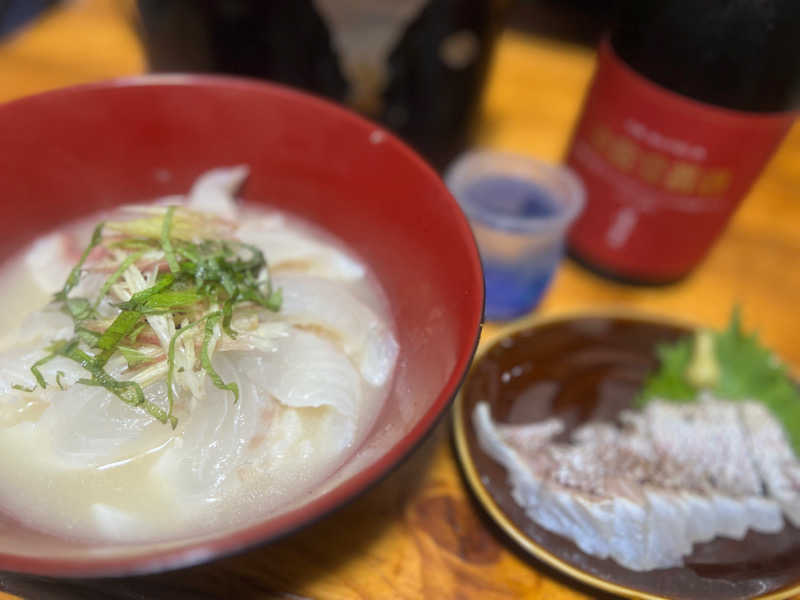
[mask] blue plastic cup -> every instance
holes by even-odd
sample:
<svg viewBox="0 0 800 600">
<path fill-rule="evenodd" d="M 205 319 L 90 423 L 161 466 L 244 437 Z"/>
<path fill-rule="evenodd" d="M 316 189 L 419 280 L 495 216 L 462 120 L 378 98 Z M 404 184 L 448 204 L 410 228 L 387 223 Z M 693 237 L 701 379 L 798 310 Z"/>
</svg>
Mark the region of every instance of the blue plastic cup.
<svg viewBox="0 0 800 600">
<path fill-rule="evenodd" d="M 547 164 L 525 156 L 487 151 L 473 151 L 464 154 L 453 163 L 445 174 L 445 182 L 469 219 L 481 254 L 486 286 L 486 319 L 491 320 L 509 320 L 526 314 L 537 306 L 545 292 L 564 253 L 564 241 L 568 228 L 584 207 L 585 193 L 580 180 L 569 168 Z"/>
</svg>

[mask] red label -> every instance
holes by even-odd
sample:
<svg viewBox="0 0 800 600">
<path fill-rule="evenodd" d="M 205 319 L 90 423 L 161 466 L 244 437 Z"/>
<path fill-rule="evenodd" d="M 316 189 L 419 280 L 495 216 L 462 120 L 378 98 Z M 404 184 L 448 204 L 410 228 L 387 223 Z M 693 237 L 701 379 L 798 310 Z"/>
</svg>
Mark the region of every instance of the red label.
<svg viewBox="0 0 800 600">
<path fill-rule="evenodd" d="M 684 275 L 701 260 L 788 130 L 796 113 L 759 114 L 734 111 L 702 103 L 669 91 L 643 78 L 618 58 L 607 41 L 600 46 L 596 73 L 566 161 L 582 178 L 588 195 L 585 210 L 570 232 L 569 244 L 579 257 L 619 275 L 649 281 L 668 281 Z"/>
</svg>

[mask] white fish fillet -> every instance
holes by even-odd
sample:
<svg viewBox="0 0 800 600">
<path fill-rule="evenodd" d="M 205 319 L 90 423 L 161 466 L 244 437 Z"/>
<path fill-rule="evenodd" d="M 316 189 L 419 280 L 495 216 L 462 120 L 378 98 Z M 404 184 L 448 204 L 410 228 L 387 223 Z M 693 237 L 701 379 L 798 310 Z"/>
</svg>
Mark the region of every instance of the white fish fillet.
<svg viewBox="0 0 800 600">
<path fill-rule="evenodd" d="M 71 384 L 65 391 L 50 388 L 44 393 L 50 403 L 35 426 L 49 442 L 54 457 L 66 467 L 75 468 L 100 467 L 150 452 L 160 447 L 170 439 L 172 432 L 145 412 L 124 403 L 103 388 Z M 143 388 L 147 398 L 154 403 L 166 406 L 166 388 L 164 382 Z M 70 361 L 63 359 L 65 368 Z"/>
<path fill-rule="evenodd" d="M 356 423 L 353 415 L 340 412 L 339 408 L 349 413 L 352 409 L 342 395 L 350 377 L 339 368 L 338 360 L 328 355 L 324 340 L 315 349 L 315 342 L 304 338 L 316 337 L 299 331 L 300 342 L 286 344 L 273 353 L 250 351 L 218 352 L 213 362 L 223 380 L 237 382 L 240 394 L 239 401 L 233 404 L 229 392 L 216 389 L 209 380 L 206 385 L 207 400 L 198 404 L 186 419 L 180 442 L 174 443 L 160 456 L 153 473 L 183 498 L 195 498 L 202 501 L 233 493 L 250 476 L 265 477 L 277 468 L 286 468 L 287 462 L 296 461 L 299 470 L 305 463 L 320 465 L 335 458 L 355 440 Z M 299 370 L 287 367 L 298 358 L 296 352 L 308 352 L 308 358 L 318 370 L 318 376 L 303 379 Z M 346 391 L 357 397 L 360 390 L 356 387 Z M 332 385 L 339 390 L 323 398 Z M 295 392 L 295 383 L 302 388 Z"/>
<path fill-rule="evenodd" d="M 194 183 L 188 197 L 187 207 L 198 211 L 215 214 L 225 219 L 232 220 L 236 219 L 238 215 L 238 209 L 234 196 L 247 177 L 249 170 L 247 166 L 240 165 L 231 167 L 216 168 L 202 174 Z"/>
<path fill-rule="evenodd" d="M 646 419 L 644 427 L 634 429 L 638 434 L 648 436 L 652 442 L 656 453 L 681 458 L 680 462 L 667 462 L 665 466 L 680 469 L 671 473 L 663 469 L 657 475 L 659 481 L 668 487 L 691 485 L 693 489 L 722 491 L 734 496 L 760 494 L 761 482 L 745 442 L 746 434 L 740 420 L 737 405 L 729 402 L 701 402 L 696 403 L 676 404 L 661 402 L 653 403 L 644 413 Z"/>
<path fill-rule="evenodd" d="M 236 233 L 237 238 L 258 248 L 264 253 L 273 272 L 280 270 L 287 270 L 315 276 L 341 280 L 351 281 L 363 278 L 366 272 L 364 267 L 345 253 L 328 244 L 320 243 L 308 235 L 286 228 L 276 226 L 275 218 L 267 218 L 247 220 L 240 226 Z"/>
<path fill-rule="evenodd" d="M 747 403 L 740 406 L 742 419 L 749 432 L 750 448 L 760 475 L 770 497 L 778 501 L 789 521 L 796 527 L 800 527 L 800 463 L 789 445 L 785 432 L 763 405 L 752 403 Z"/>
<path fill-rule="evenodd" d="M 285 406 L 294 407 L 312 407 L 329 406 L 346 416 L 353 417 L 363 398 L 363 392 L 358 372 L 348 358 L 329 341 L 310 333 L 296 329 L 291 335 L 276 341 L 277 351 L 270 353 L 254 352 L 242 353 L 239 357 L 239 367 L 243 372 L 256 374 L 258 386 Z"/>
<path fill-rule="evenodd" d="M 374 386 L 382 386 L 391 374 L 398 352 L 398 346 L 388 325 L 372 310 L 357 298 L 344 286 L 323 278 L 283 274 L 274 278 L 274 284 L 282 289 L 283 299 L 279 318 L 286 319 L 293 324 L 318 327 L 323 329 L 341 343 L 345 351 L 358 366 L 365 379 Z"/>
<path fill-rule="evenodd" d="M 236 383 L 239 389 L 239 400 L 234 404 L 230 391 L 217 389 L 208 378 L 205 383 L 206 396 L 201 402 L 197 402 L 188 416 L 182 419 L 182 429 L 180 435 L 160 457 L 153 471 L 184 495 L 193 496 L 211 496 L 241 462 L 245 449 L 259 430 L 268 427 L 274 408 L 268 398 L 261 397 L 254 385 L 243 375 L 238 367 L 236 353 L 220 353 L 215 354 L 213 361 L 215 368 L 224 381 Z"/>
<path fill-rule="evenodd" d="M 797 462 L 787 444 L 780 426 L 770 414 L 751 414 L 751 419 L 760 424 L 761 443 L 767 448 L 781 446 L 789 452 L 777 473 L 762 465 L 772 459 L 766 451 L 754 457 L 751 451 L 753 426 L 740 416 L 740 407 L 761 406 L 748 403 L 741 405 L 705 398 L 698 403 L 683 405 L 655 402 L 641 413 L 623 413 L 621 427 L 595 422 L 573 432 L 570 443 L 554 443 L 552 438 L 564 429 L 558 419 L 523 425 L 503 425 L 493 422 L 488 405 L 480 402 L 474 410 L 473 420 L 481 447 L 506 468 L 514 497 L 531 519 L 546 529 L 572 539 L 584 552 L 603 558 L 610 557 L 627 568 L 639 571 L 679 566 L 695 545 L 720 536 L 741 539 L 749 529 L 767 533 L 778 532 L 783 526 L 782 510 L 792 522 L 798 505 Z M 769 423 L 778 430 L 768 430 L 763 423 Z M 769 495 L 762 495 L 765 482 Z"/>
<path fill-rule="evenodd" d="M 53 294 L 60 290 L 76 261 L 74 257 L 68 248 L 70 240 L 73 236 L 69 233 L 57 232 L 38 238 L 31 246 L 24 259 L 30 273 L 39 288 L 49 294 Z"/>
</svg>

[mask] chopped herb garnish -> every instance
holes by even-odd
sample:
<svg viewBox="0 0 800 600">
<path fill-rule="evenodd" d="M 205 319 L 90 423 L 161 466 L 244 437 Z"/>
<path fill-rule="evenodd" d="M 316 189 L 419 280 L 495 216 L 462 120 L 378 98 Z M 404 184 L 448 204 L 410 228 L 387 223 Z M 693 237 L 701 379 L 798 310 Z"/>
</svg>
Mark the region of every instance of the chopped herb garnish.
<svg viewBox="0 0 800 600">
<path fill-rule="evenodd" d="M 211 380 L 218 389 L 229 391 L 234 395 L 234 403 L 238 402 L 239 392 L 237 383 L 233 382 L 226 384 L 214 369 L 209 356 L 209 348 L 210 342 L 215 332 L 215 328 L 219 322 L 221 317 L 221 313 L 214 313 L 207 316 L 201 354 L 201 363 Z"/>
<path fill-rule="evenodd" d="M 99 333 L 91 330 L 81 326 L 75 326 L 75 335 L 88 346 L 94 346 L 102 335 Z"/>
<path fill-rule="evenodd" d="M 64 308 L 67 314 L 71 316 L 75 322 L 79 322 L 89 319 L 94 313 L 93 309 L 89 302 L 86 298 L 78 297 L 73 298 L 67 298 L 64 302 Z"/>
<path fill-rule="evenodd" d="M 167 273 L 160 276 L 154 285 L 149 288 L 138 292 L 133 295 L 129 301 L 118 305 L 122 310 L 137 310 L 151 297 L 170 287 L 175 281 L 175 277 L 171 274 Z"/>
<path fill-rule="evenodd" d="M 131 344 L 136 344 L 138 337 L 147 325 L 144 321 L 137 326 L 131 332 L 128 336 Z"/>
<path fill-rule="evenodd" d="M 159 208 L 147 209 L 148 216 L 140 219 L 99 224 L 55 300 L 74 322 L 74 336 L 69 340 L 55 341 L 47 350 L 47 354 L 30 366 L 38 387 L 45 389 L 48 385 L 39 367 L 59 356 L 77 362 L 90 376 L 78 380 L 79 384 L 103 387 L 121 400 L 146 412 L 161 422 L 176 426 L 177 420 L 173 413 L 177 390 L 176 373 L 188 377 L 203 371 L 217 388 L 231 392 L 236 403 L 240 391 L 235 382 L 226 383 L 214 368 L 210 357 L 217 340 L 220 336 L 237 337 L 231 323 L 239 305 L 257 306 L 273 311 L 280 310 L 281 290 L 273 290 L 265 257 L 258 248 L 233 240 L 219 238 L 227 229 L 212 217 L 170 205 L 159 214 Z M 166 360 L 168 409 L 163 409 L 147 399 L 140 384 L 135 381 L 115 378 L 105 368 L 115 355 L 121 355 L 130 371 L 146 363 Z M 109 273 L 94 300 L 69 295 L 79 282 L 89 256 L 96 247 L 106 248 L 102 272 Z M 193 329 L 197 334 L 183 344 L 182 353 L 190 343 L 194 350 L 187 355 L 200 364 L 175 366 L 177 339 Z M 98 309 L 105 298 L 108 307 L 119 311 L 112 318 L 98 314 Z M 168 347 L 165 354 L 153 350 L 153 335 Z M 56 373 L 56 384 L 62 389 L 63 370 Z M 202 322 L 204 326 L 202 337 L 195 328 Z M 143 331 L 148 331 L 145 342 L 140 342 Z M 30 388 L 14 387 L 26 391 L 34 391 L 37 387 Z M 113 232 L 104 237 L 104 227 Z"/>
<path fill-rule="evenodd" d="M 149 356 L 137 349 L 121 345 L 116 347 L 125 359 L 129 368 L 133 368 L 151 360 Z"/>
<path fill-rule="evenodd" d="M 175 211 L 176 206 L 169 206 L 166 211 L 163 221 L 161 233 L 161 244 L 170 269 L 174 273 L 178 273 L 180 269 L 173 249 L 170 235 L 173 215 Z"/>
<path fill-rule="evenodd" d="M 58 356 L 58 352 L 65 342 L 55 342 L 48 350 L 49 354 L 35 362 L 30 369 L 38 384 L 42 389 L 46 388 L 46 381 L 39 368 L 45 364 Z"/>
<path fill-rule="evenodd" d="M 236 337 L 236 333 L 231 327 L 233 307 L 238 299 L 238 290 L 224 302 L 222 313 L 222 327 L 226 334 L 234 340 Z"/>
<path fill-rule="evenodd" d="M 141 250 L 127 256 L 112 274 L 104 283 L 92 308 L 95 312 L 103 298 L 107 295 L 112 285 L 123 275 L 126 270 L 143 256 L 145 250 Z"/>
<path fill-rule="evenodd" d="M 151 296 L 145 301 L 141 303 L 137 310 L 144 314 L 158 314 L 178 312 L 193 307 L 199 302 L 205 299 L 205 296 L 193 290 L 179 291 L 168 290 Z"/>
<path fill-rule="evenodd" d="M 121 340 L 132 331 L 143 317 L 142 313 L 137 311 L 123 310 L 95 343 L 95 346 L 102 351 L 95 357 L 99 365 L 105 365 L 117 348 Z"/>
<path fill-rule="evenodd" d="M 77 264 L 71 271 L 62 289 L 55 296 L 56 300 L 66 300 L 69 293 L 79 282 L 83 266 L 91 251 L 101 243 L 104 223 L 100 222 L 94 230 L 89 244 L 83 252 Z"/>
<path fill-rule="evenodd" d="M 195 322 L 184 326 L 180 329 L 171 337 L 168 349 L 168 361 L 167 382 L 166 382 L 169 406 L 169 414 L 172 414 L 175 399 L 174 392 L 175 353 L 175 346 L 177 339 L 202 321 L 202 319 Z"/>
</svg>

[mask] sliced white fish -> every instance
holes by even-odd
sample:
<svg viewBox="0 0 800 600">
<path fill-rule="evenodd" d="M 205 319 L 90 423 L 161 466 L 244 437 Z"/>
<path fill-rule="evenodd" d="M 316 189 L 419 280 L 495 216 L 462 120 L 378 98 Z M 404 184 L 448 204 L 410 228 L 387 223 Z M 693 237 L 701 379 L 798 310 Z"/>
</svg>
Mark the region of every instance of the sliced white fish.
<svg viewBox="0 0 800 600">
<path fill-rule="evenodd" d="M 47 356 L 47 351 L 38 349 L 19 352 L 7 351 L 0 353 L 0 403 L 5 395 L 23 393 L 19 388 L 34 389 L 33 395 L 41 395 L 42 391 L 37 389 L 37 381 L 30 368 L 36 361 Z M 64 357 L 57 357 L 38 368 L 46 382 L 52 388 L 57 387 L 57 381 L 61 382 L 62 386 L 68 387 L 72 385 L 78 380 L 87 376 L 87 372 L 78 364 Z"/>
<path fill-rule="evenodd" d="M 196 400 L 190 414 L 180 420 L 179 435 L 159 458 L 154 468 L 154 472 L 184 496 L 204 500 L 217 497 L 221 486 L 242 462 L 246 446 L 251 442 L 257 431 L 266 429 L 269 425 L 272 408 L 268 398 L 261 397 L 254 385 L 241 374 L 235 353 L 217 352 L 213 360 L 214 367 L 226 383 L 234 383 L 238 386 L 239 398 L 235 403 L 231 391 L 219 389 L 207 378 L 205 384 L 205 397 Z"/>
<path fill-rule="evenodd" d="M 231 494 L 250 478 L 269 476 L 277 469 L 284 469 L 288 461 L 295 461 L 298 469 L 311 469 L 304 463 L 320 465 L 334 459 L 354 441 L 355 421 L 352 415 L 344 415 L 337 408 L 343 404 L 333 392 L 330 401 L 320 401 L 319 396 L 330 385 L 338 385 L 342 371 L 328 366 L 331 360 L 306 339 L 272 353 L 252 351 L 217 352 L 214 358 L 215 368 L 226 383 L 233 382 L 239 386 L 239 400 L 235 404 L 230 392 L 217 389 L 209 380 L 206 386 L 207 397 L 198 401 L 190 414 L 183 422 L 180 437 L 159 457 L 153 473 L 184 498 L 205 502 L 214 501 Z M 306 395 L 284 395 L 287 386 L 297 382 L 297 372 L 283 367 L 298 358 L 295 352 L 307 352 L 322 358 L 314 363 L 323 376 L 305 387 Z M 279 403 L 272 398 L 287 398 Z M 301 338 L 310 335 L 300 332 Z"/>
<path fill-rule="evenodd" d="M 329 406 L 311 407 L 296 407 L 278 406 L 274 415 L 272 424 L 266 433 L 262 442 L 254 450 L 255 457 L 238 473 L 246 478 L 250 473 L 260 473 L 274 480 L 286 479 L 280 472 L 287 467 L 293 470 L 296 485 L 315 480 L 322 473 L 338 466 L 346 457 L 354 442 L 356 427 L 355 421 Z"/>
<path fill-rule="evenodd" d="M 755 403 L 744 403 L 740 407 L 742 419 L 747 432 L 748 444 L 769 497 L 778 502 L 789 520 L 795 527 L 800 527 L 800 462 L 793 451 L 782 427 L 765 406 Z"/>
<path fill-rule="evenodd" d="M 648 530 L 647 519 L 648 515 L 646 506 L 622 496 L 617 496 L 611 501 L 615 518 L 614 520 L 615 526 L 609 538 L 609 553 L 612 558 L 622 565 L 631 565 L 636 563 L 647 542 Z"/>
<path fill-rule="evenodd" d="M 757 496 L 750 496 L 743 499 L 748 515 L 749 529 L 764 533 L 774 533 L 780 531 L 784 526 L 784 522 L 782 512 L 782 506 L 773 498 Z M 791 518 L 791 513 L 784 508 L 784 513 Z"/>
<path fill-rule="evenodd" d="M 0 290 L 2 297 L 2 311 L 0 311 L 0 348 L 5 348 L 17 343 L 26 333 L 20 326 L 26 319 L 47 305 L 52 299 L 52 292 L 41 288 L 36 281 L 35 273 L 28 268 L 24 257 L 12 262 L 2 270 L 3 278 L 3 284 Z"/>
<path fill-rule="evenodd" d="M 309 235 L 300 232 L 295 229 L 274 227 L 265 227 L 263 222 L 257 220 L 243 223 L 236 232 L 237 238 L 258 248 L 263 252 L 273 272 L 282 271 L 290 271 L 334 279 L 351 281 L 363 278 L 366 272 L 364 266 L 343 251 L 336 248 L 332 244 L 321 243 Z"/>
<path fill-rule="evenodd" d="M 218 168 L 206 172 L 196 180 L 188 196 L 187 207 L 197 211 L 215 214 L 225 219 L 232 220 L 236 219 L 238 215 L 238 209 L 235 198 L 236 193 L 242 185 L 249 172 L 249 167 L 242 165 L 230 167 Z"/>
<path fill-rule="evenodd" d="M 24 381 L 35 382 L 29 368 L 33 363 L 28 361 L 35 361 L 47 354 L 45 350 L 53 341 L 71 339 L 74 334 L 74 325 L 72 319 L 62 311 L 54 307 L 49 307 L 43 310 L 32 314 L 25 318 L 20 327 L 4 338 L 6 350 L 0 351 L 0 394 L 7 388 L 8 378 L 3 376 L 3 372 L 23 374 Z M 13 383 L 29 385 L 20 381 L 18 377 L 14 377 Z M 47 366 L 42 370 L 48 370 Z"/>
<path fill-rule="evenodd" d="M 684 491 L 680 493 L 687 506 L 687 536 L 696 543 L 703 543 L 711 541 L 717 534 L 719 528 L 717 524 L 717 513 L 710 499 L 702 495 L 692 492 Z M 780 522 L 780 513 L 778 517 Z"/>
<path fill-rule="evenodd" d="M 551 419 L 525 425 L 496 425 L 491 416 L 489 404 L 481 402 L 476 405 L 473 417 L 473 422 L 479 435 L 478 440 L 481 448 L 500 462 L 509 464 L 513 466 L 511 475 L 520 476 L 524 479 L 530 479 L 530 488 L 534 490 L 539 487 L 539 480 L 532 477 L 523 459 L 517 451 L 510 445 L 509 440 L 517 440 L 525 450 L 526 454 L 534 454 L 547 445 L 551 439 L 562 432 L 565 426 L 559 419 Z"/>
<path fill-rule="evenodd" d="M 308 332 L 294 329 L 290 335 L 277 341 L 276 352 L 266 353 L 256 352 L 242 353 L 239 358 L 241 370 L 254 380 L 255 385 L 265 394 L 272 396 L 285 406 L 294 407 L 313 407 L 330 406 L 347 417 L 356 417 L 357 408 L 362 402 L 364 393 L 359 375 L 347 356 L 330 341 Z"/>
<path fill-rule="evenodd" d="M 275 285 L 281 288 L 283 297 L 280 313 L 276 318 L 287 319 L 290 323 L 320 328 L 334 337 L 359 367 L 361 373 L 370 384 L 377 386 L 385 384 L 394 368 L 398 352 L 398 347 L 388 323 L 377 315 L 371 308 L 358 299 L 345 286 L 326 279 L 299 275 L 282 274 L 274 278 Z"/>
<path fill-rule="evenodd" d="M 277 341 L 290 335 L 292 328 L 289 323 L 277 320 L 260 322 L 257 317 L 253 317 L 252 324 L 244 319 L 234 320 L 232 326 L 237 333 L 236 339 L 225 336 L 221 338 L 218 347 L 220 351 L 241 350 L 259 350 L 263 352 L 271 352 L 277 350 Z"/>
<path fill-rule="evenodd" d="M 63 391 L 50 390 L 47 395 L 49 405 L 36 424 L 36 429 L 47 439 L 54 458 L 69 468 L 84 468 L 105 466 L 158 450 L 172 437 L 173 433 L 170 427 L 161 423 L 142 410 L 128 405 L 102 387 L 74 385 Z M 166 403 L 166 389 L 163 382 L 144 389 L 147 399 L 164 407 Z"/>
<path fill-rule="evenodd" d="M 659 568 L 668 568 L 681 565 L 683 556 L 691 552 L 692 541 L 687 537 L 685 522 L 686 515 L 680 502 L 678 495 L 668 490 L 660 489 L 654 486 L 648 486 L 644 488 L 647 501 L 647 506 L 645 510 L 648 520 L 647 525 L 647 537 L 645 553 L 639 559 L 646 569 Z"/>
<path fill-rule="evenodd" d="M 53 294 L 59 291 L 63 286 L 65 281 L 76 261 L 71 245 L 74 243 L 72 234 L 63 232 L 56 232 L 36 239 L 26 254 L 24 260 L 30 274 L 39 288 L 48 294 Z"/>
<path fill-rule="evenodd" d="M 677 468 L 672 473 L 662 470 L 659 474 L 660 481 L 669 487 L 680 488 L 710 486 L 716 491 L 735 496 L 760 494 L 761 482 L 747 446 L 736 403 L 716 401 L 708 397 L 702 397 L 699 402 L 686 404 L 659 402 L 651 403 L 644 412 L 646 420 L 646 429 L 639 432 L 652 441 L 656 453 L 672 457 L 671 465 Z"/>
<path fill-rule="evenodd" d="M 547 485 L 543 478 L 531 469 L 528 462 L 503 438 L 507 433 L 523 443 L 526 450 L 526 458 L 545 448 L 551 439 L 563 430 L 563 425 L 560 421 L 553 419 L 524 426 L 510 426 L 496 427 L 486 403 L 480 403 L 476 406 L 473 418 L 481 448 L 506 467 L 512 487 L 512 495 L 532 519 L 547 529 L 573 539 L 583 551 L 605 557 L 608 552 L 607 542 L 599 538 L 597 528 L 588 518 L 587 511 L 579 505 L 575 495 L 557 487 Z"/>
<path fill-rule="evenodd" d="M 479 403 L 474 410 L 473 420 L 481 447 L 506 468 L 513 496 L 535 523 L 572 540 L 585 552 L 601 558 L 610 557 L 629 569 L 641 571 L 679 566 L 696 543 L 706 542 L 718 536 L 742 539 L 750 529 L 771 534 L 783 528 L 782 506 L 792 502 L 791 496 L 763 495 L 759 473 L 754 467 L 737 405 L 708 397 L 695 404 L 681 406 L 656 402 L 640 413 L 624 413 L 621 427 L 606 423 L 593 423 L 574 431 L 569 443 L 555 443 L 552 438 L 562 430 L 561 421 L 551 420 L 523 425 L 498 425 L 492 419 L 487 404 Z M 774 430 L 764 436 L 762 448 L 770 449 L 770 442 L 787 444 Z M 792 479 L 783 472 L 774 478 L 784 486 Z M 767 418 L 774 422 L 770 415 L 751 415 L 756 424 Z M 702 453 L 706 444 L 718 444 L 716 449 Z M 763 451 L 762 461 L 767 461 L 769 450 Z M 738 471 L 727 462 L 734 459 Z"/>
</svg>

